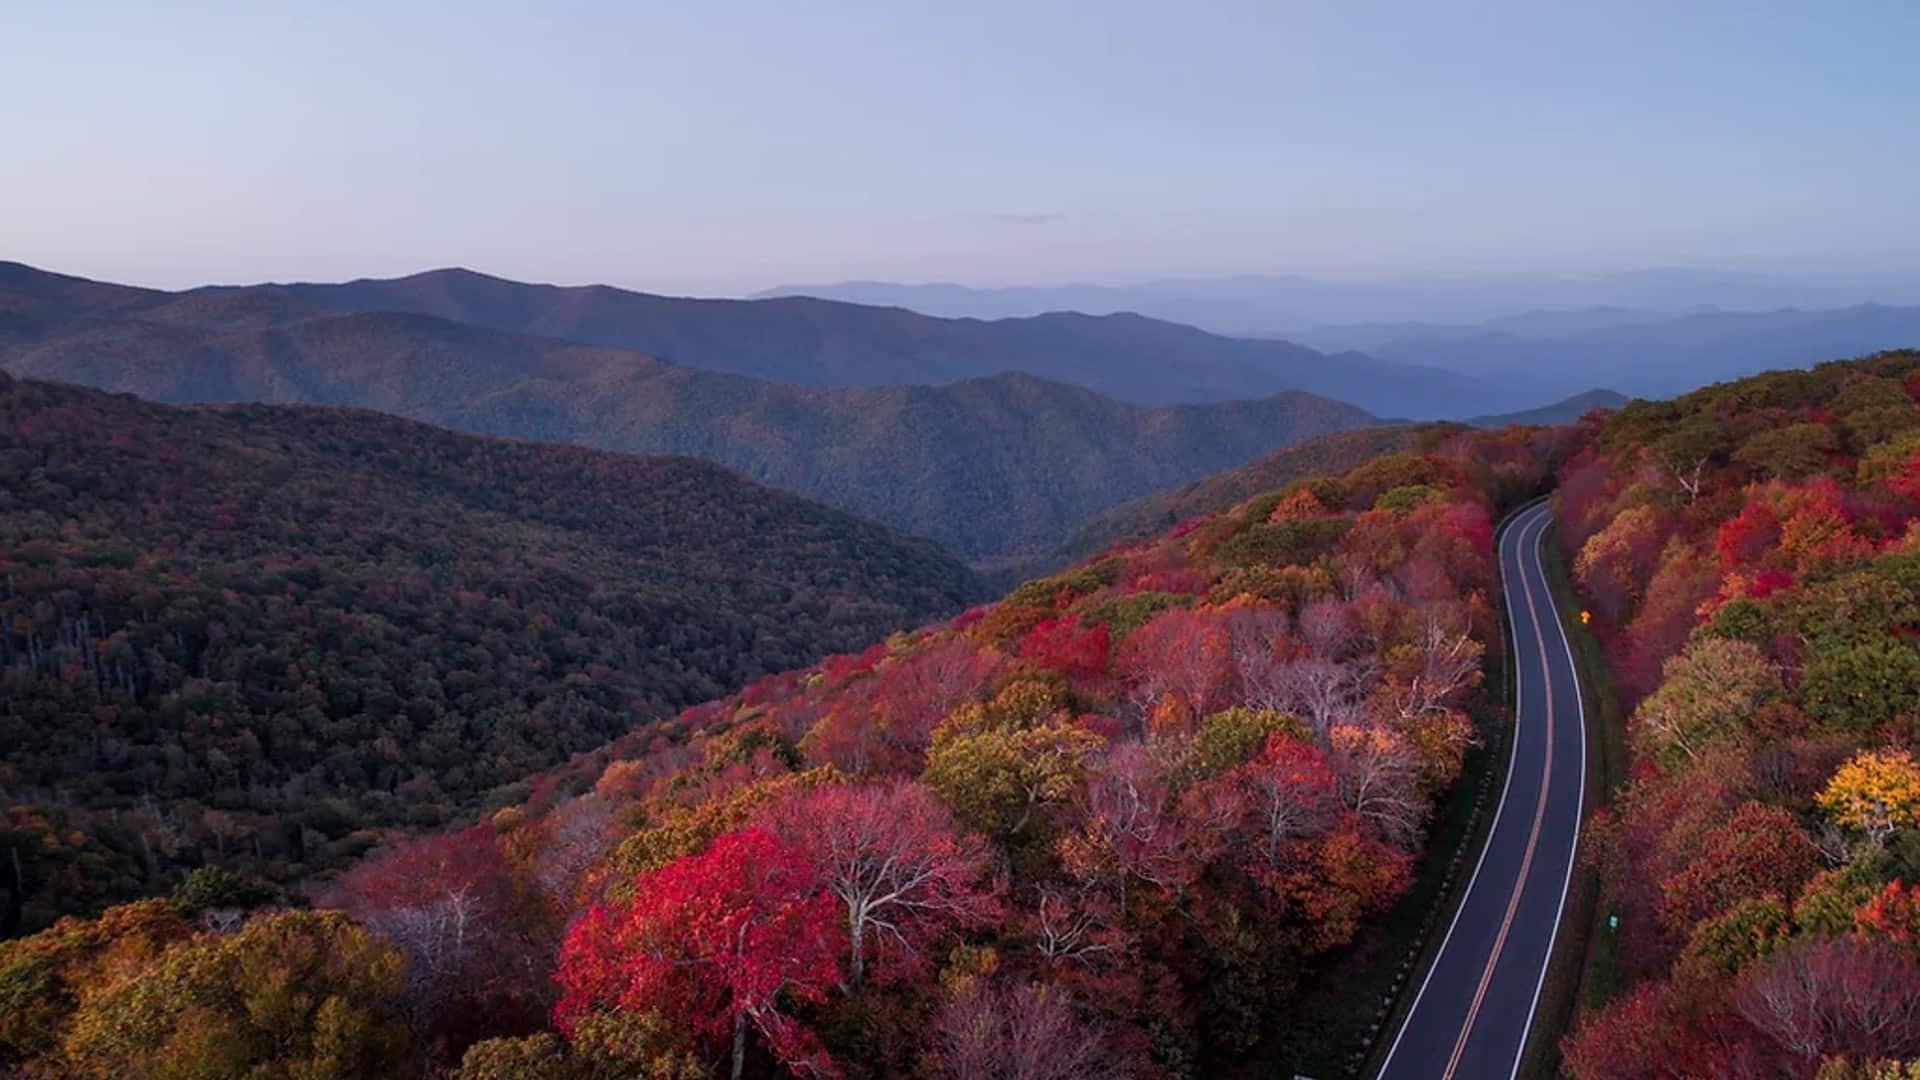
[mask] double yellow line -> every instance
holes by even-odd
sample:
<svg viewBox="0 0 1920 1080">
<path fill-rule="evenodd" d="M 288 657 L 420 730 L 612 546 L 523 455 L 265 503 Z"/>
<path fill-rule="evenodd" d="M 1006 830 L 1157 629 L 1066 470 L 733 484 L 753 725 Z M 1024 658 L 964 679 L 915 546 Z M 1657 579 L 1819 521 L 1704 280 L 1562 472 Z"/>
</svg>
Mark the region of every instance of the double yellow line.
<svg viewBox="0 0 1920 1080">
<path fill-rule="evenodd" d="M 1519 578 L 1518 595 L 1530 618 L 1545 691 L 1544 736 L 1546 740 L 1540 788 L 1521 862 L 1499 928 L 1443 1072 L 1442 1080 L 1454 1080 L 1520 907 L 1544 828 L 1552 784 L 1556 734 L 1555 681 L 1547 652 L 1538 601 L 1524 557 L 1531 544 L 1534 564 L 1538 565 L 1538 547 L 1552 519 L 1544 503 L 1516 515 L 1501 536 L 1503 546 L 1508 532 L 1514 535 L 1516 568 Z M 1470 900 L 1504 812 L 1516 759 L 1510 756 L 1508 774 L 1485 845 L 1439 951 L 1389 1052 L 1385 1065 L 1390 1067 L 1407 1029 L 1415 1018 L 1436 969 Z M 1510 1075 L 1517 1075 L 1547 973 L 1571 877 L 1574 854 L 1571 850 L 1552 929 Z M 1519 624 L 1512 581 L 1505 582 L 1513 628 L 1515 687 L 1515 729 L 1512 754 L 1518 757 L 1520 712 L 1523 706 Z M 1550 601 L 1547 609 L 1554 618 L 1571 671 L 1575 671 L 1570 643 Z M 1584 704 L 1581 700 L 1581 771 L 1578 801 L 1584 804 Z M 1575 807 L 1576 816 L 1584 810 L 1583 805 Z"/>
</svg>

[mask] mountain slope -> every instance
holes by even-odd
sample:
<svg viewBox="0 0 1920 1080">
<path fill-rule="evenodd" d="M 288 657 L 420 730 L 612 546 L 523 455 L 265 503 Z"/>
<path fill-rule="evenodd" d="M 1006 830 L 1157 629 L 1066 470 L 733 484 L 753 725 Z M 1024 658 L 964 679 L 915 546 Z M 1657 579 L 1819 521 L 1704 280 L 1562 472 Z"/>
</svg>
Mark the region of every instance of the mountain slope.
<svg viewBox="0 0 1920 1080">
<path fill-rule="evenodd" d="M 776 383 L 670 364 L 644 354 L 482 329 L 420 314 L 314 312 L 307 304 L 272 292 L 208 291 L 168 299 L 135 318 L 93 319 L 0 351 L 0 366 L 22 375 L 73 381 L 168 402 L 257 401 L 360 405 L 485 434 L 584 444 L 618 450 L 693 454 L 737 468 L 757 479 L 935 539 L 969 558 L 986 561 L 1047 550 L 1080 520 L 1110 505 L 1228 468 L 1301 438 L 1376 422 L 1359 408 L 1305 394 L 1284 393 L 1257 400 L 1148 408 L 1024 374 L 1004 374 L 941 386 L 819 387 Z"/>
<path fill-rule="evenodd" d="M 1257 397 L 1288 388 L 1342 399 L 1383 415 L 1447 415 L 1486 391 L 1469 380 L 1418 363 L 1385 365 L 1359 354 L 1325 355 L 1285 341 L 1235 339 L 1132 314 L 1085 315 L 1056 309 L 1028 317 L 991 320 L 934 318 L 898 307 L 875 307 L 797 296 L 746 301 L 670 298 L 600 286 L 568 287 L 523 284 L 452 268 L 397 279 L 258 287 L 340 310 L 416 312 L 480 326 L 641 351 L 686 365 L 767 379 L 815 385 L 934 384 L 1014 370 L 1080 385 L 1123 400 L 1151 404 Z"/>
<path fill-rule="evenodd" d="M 705 462 L 476 438 L 359 410 L 251 406 L 183 409 L 0 375 L 0 745 L 0 787 L 9 799 L 61 804 L 65 815 L 124 810 L 119 836 L 148 835 L 144 860 L 101 888 L 130 888 L 219 850 L 280 878 L 315 870 L 361 847 L 363 827 L 429 823 L 473 810 L 485 793 L 673 710 L 961 606 L 977 588 L 965 569 L 927 543 L 761 486 Z"/>
<path fill-rule="evenodd" d="M 1593 852 L 1616 970 L 1606 992 L 1585 1000 L 1556 1071 L 1577 1080 L 1669 1074 L 1683 1061 L 1688 1075 L 1875 1076 L 1902 1070 L 1870 1062 L 1920 1059 L 1920 957 L 1914 949 L 1920 915 L 1920 766 L 1912 759 L 1920 697 L 1920 351 L 1903 351 L 1713 385 L 1671 401 L 1632 403 L 1592 427 L 1593 446 L 1566 463 L 1557 489 L 1554 532 L 1610 669 L 1621 783 L 1596 821 Z"/>
<path fill-rule="evenodd" d="M 1400 452 L 1416 444 L 1427 432 L 1450 429 L 1421 425 L 1391 425 L 1320 436 L 1283 449 L 1177 489 L 1165 490 L 1112 507 L 1089 519 L 1066 540 L 1050 560 L 1057 564 L 1087 557 L 1111 545 L 1169 529 L 1184 520 L 1218 512 L 1263 491 L 1276 489 L 1303 478 L 1347 471 L 1379 456 Z"/>
</svg>

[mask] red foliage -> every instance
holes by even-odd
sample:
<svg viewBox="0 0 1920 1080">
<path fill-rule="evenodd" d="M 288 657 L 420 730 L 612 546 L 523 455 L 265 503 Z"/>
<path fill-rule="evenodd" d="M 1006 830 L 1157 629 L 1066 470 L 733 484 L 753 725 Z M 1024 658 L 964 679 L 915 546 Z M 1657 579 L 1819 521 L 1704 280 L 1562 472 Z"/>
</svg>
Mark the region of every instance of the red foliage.
<svg viewBox="0 0 1920 1080">
<path fill-rule="evenodd" d="M 1110 643 L 1108 627 L 1104 623 L 1081 629 L 1075 616 L 1069 615 L 1041 622 L 1024 637 L 1019 648 L 1019 655 L 1038 666 L 1057 671 L 1073 679 L 1090 678 L 1104 673 L 1109 665 Z"/>
<path fill-rule="evenodd" d="M 556 977 L 564 993 L 555 1011 L 556 1024 L 569 1035 L 581 1019 L 602 1010 L 656 1010 L 716 1044 L 739 1039 L 749 1025 L 760 1033 L 776 1056 L 791 1068 L 807 1063 L 815 1072 L 833 1072 L 813 1036 L 779 1011 L 780 996 L 820 1002 L 837 978 L 836 901 L 820 884 L 817 869 L 804 851 L 764 829 L 752 828 L 721 837 L 704 853 L 688 856 L 639 878 L 631 904 L 595 906 L 567 932 Z"/>
<path fill-rule="evenodd" d="M 956 634 L 913 646 L 910 651 L 867 666 L 870 676 L 847 683 L 833 696 L 830 710 L 807 732 L 806 754 L 814 764 L 830 764 L 855 775 L 902 774 L 918 772 L 934 728 L 954 709 L 977 696 L 1004 661 L 998 653 L 977 650 L 967 637 Z"/>
<path fill-rule="evenodd" d="M 1404 893 L 1410 880 L 1411 856 L 1365 835 L 1360 822 L 1351 819 L 1319 844 L 1311 867 L 1286 876 L 1289 894 L 1309 921 L 1309 941 L 1316 949 L 1333 948 L 1351 941 L 1362 917 L 1387 908 Z"/>
<path fill-rule="evenodd" d="M 1739 514 L 1725 522 L 1717 530 L 1715 544 L 1723 568 L 1729 570 L 1755 564 L 1768 551 L 1778 545 L 1780 537 L 1780 522 L 1769 502 L 1756 499 L 1748 503 Z"/>
<path fill-rule="evenodd" d="M 1816 850 L 1801 830 L 1790 811 L 1750 801 L 1737 808 L 1727 822 L 1705 833 L 1698 853 L 1680 871 L 1661 882 L 1660 919 L 1670 932 L 1684 936 L 1697 922 L 1723 912 L 1741 899 L 1769 894 L 1792 897 L 1815 870 Z"/>
<path fill-rule="evenodd" d="M 1832 939 L 1803 938 L 1788 944 L 1743 976 L 1732 998 L 1738 1013 L 1809 1071 L 1825 1057 L 1838 1056 L 1855 1060 L 1908 1058 L 1920 1053 L 1920 962 L 1911 949 L 1886 939 L 1853 937 Z"/>
<path fill-rule="evenodd" d="M 1313 744 L 1276 734 L 1269 737 L 1258 756 L 1227 775 L 1226 781 L 1243 795 L 1247 817 L 1259 841 L 1253 854 L 1256 869 L 1271 874 L 1297 864 L 1297 844 L 1326 834 L 1339 812 L 1337 779 L 1324 753 Z"/>
<path fill-rule="evenodd" d="M 961 833 L 950 810 L 918 782 L 895 782 L 882 785 L 828 785 L 804 791 L 772 805 L 762 816 L 763 823 L 796 847 L 811 851 L 822 883 L 844 906 L 851 958 L 849 983 L 856 988 L 863 984 L 868 953 L 876 947 L 895 961 L 892 974 L 917 974 L 924 944 L 950 928 L 983 926 L 997 919 L 1000 911 L 988 878 L 990 859 L 981 841 Z"/>
<path fill-rule="evenodd" d="M 1562 1069 L 1576 1080 L 1613 1080 L 1628 1077 L 1644 1080 L 1694 1080 L 1699 1077 L 1745 1077 L 1771 1075 L 1759 1036 L 1738 1016 L 1718 1010 L 1692 1012 L 1670 984 L 1657 980 L 1640 983 L 1631 993 L 1599 1010 L 1586 1013 L 1562 1044 Z"/>
<path fill-rule="evenodd" d="M 1168 699 L 1183 712 L 1188 724 L 1222 707 L 1234 673 L 1230 633 L 1225 619 L 1218 613 L 1176 607 L 1162 613 L 1128 637 L 1120 649 L 1119 667 L 1130 679 L 1136 700 L 1151 709 Z"/>
<path fill-rule="evenodd" d="M 1904 943 L 1912 943 L 1920 932 L 1920 886 L 1907 886 L 1897 878 L 1887 884 L 1883 890 L 1859 909 L 1855 916 L 1857 925 L 1863 933 L 1879 934 Z"/>
</svg>

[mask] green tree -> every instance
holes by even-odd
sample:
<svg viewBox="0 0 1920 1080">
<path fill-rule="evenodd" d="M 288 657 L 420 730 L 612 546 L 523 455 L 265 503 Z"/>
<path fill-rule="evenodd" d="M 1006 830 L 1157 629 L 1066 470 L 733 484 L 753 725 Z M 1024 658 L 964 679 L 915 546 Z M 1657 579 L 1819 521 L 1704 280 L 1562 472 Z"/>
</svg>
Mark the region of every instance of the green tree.
<svg viewBox="0 0 1920 1080">
<path fill-rule="evenodd" d="M 936 737 L 923 778 L 968 828 L 1003 841 L 1019 837 L 1033 824 L 1036 813 L 1067 800 L 1078 787 L 1088 758 L 1105 744 L 1100 736 L 1070 723 L 1053 721 L 1035 727 L 1011 730 L 993 726 L 972 734 L 944 733 Z"/>
<path fill-rule="evenodd" d="M 1766 429 L 1748 439 L 1733 455 L 1734 461 L 1767 478 L 1797 480 L 1824 470 L 1829 460 L 1838 450 L 1838 441 L 1831 427 L 1825 424 L 1806 423 Z"/>
<path fill-rule="evenodd" d="M 1668 766 L 1694 761 L 1711 745 L 1742 736 L 1749 720 L 1780 695 L 1779 673 L 1754 645 L 1740 640 L 1709 637 L 1693 641 L 1682 654 L 1665 663 L 1661 687 L 1641 704 L 1634 717 L 1634 739 Z"/>
<path fill-rule="evenodd" d="M 394 1009 L 405 978 L 401 955 L 336 912 L 288 911 L 255 919 L 231 936 L 204 935 L 178 945 L 128 981 L 88 1000 L 76 1015 L 65 1045 L 67 1058 L 81 1074 L 165 1080 L 207 1080 L 243 1076 L 272 1080 L 326 1080 L 397 1074 L 408 1068 L 408 1039 Z"/>
<path fill-rule="evenodd" d="M 1195 734 L 1188 756 L 1188 766 L 1194 780 L 1204 780 L 1224 773 L 1246 762 L 1265 745 L 1269 734 L 1280 733 L 1292 739 L 1306 739 L 1307 729 L 1298 719 L 1278 711 L 1236 707 L 1212 714 L 1203 720 Z"/>
<path fill-rule="evenodd" d="M 1801 705 L 1810 716 L 1832 727 L 1852 731 L 1871 730 L 1899 716 L 1911 716 L 1920 699 L 1920 654 L 1908 646 L 1882 640 L 1822 651 L 1807 665 L 1800 688 Z"/>
</svg>

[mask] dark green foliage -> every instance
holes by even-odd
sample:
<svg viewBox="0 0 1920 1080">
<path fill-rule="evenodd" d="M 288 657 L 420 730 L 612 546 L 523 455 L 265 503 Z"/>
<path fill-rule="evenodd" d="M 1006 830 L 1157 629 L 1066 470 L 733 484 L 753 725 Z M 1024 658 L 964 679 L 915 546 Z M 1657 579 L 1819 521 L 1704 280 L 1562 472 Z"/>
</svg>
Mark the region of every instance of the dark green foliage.
<svg viewBox="0 0 1920 1080">
<path fill-rule="evenodd" d="M 1708 622 L 1695 631 L 1698 635 L 1738 640 L 1757 645 L 1764 643 L 1771 632 L 1772 622 L 1762 604 L 1741 596 L 1721 605 Z"/>
<path fill-rule="evenodd" d="M 1306 563 L 1327 549 L 1352 526 L 1347 518 L 1330 517 L 1322 519 L 1288 519 L 1276 523 L 1252 525 L 1236 535 L 1223 546 L 1220 553 L 1222 563 L 1229 566 L 1246 565 L 1282 565 Z"/>
<path fill-rule="evenodd" d="M 1920 656 L 1912 648 L 1882 640 L 1832 649 L 1818 654 L 1807 666 L 1800 688 L 1803 709 L 1814 718 L 1841 730 L 1867 731 L 1900 716 L 1912 716 L 1916 704 L 1920 704 Z"/>
<path fill-rule="evenodd" d="M 599 745 L 639 723 L 959 607 L 976 589 L 965 569 L 927 543 L 763 487 L 707 463 L 482 439 L 359 411 L 261 406 L 179 409 L 23 379 L 0 393 L 0 743 L 8 749 L 0 783 L 11 800 L 63 802 L 107 844 L 138 850 L 148 889 L 201 862 L 233 863 L 280 881 L 327 867 L 375 842 L 369 828 L 436 825 L 473 812 L 488 791 Z M 29 872 L 50 889 L 62 873 L 44 866 Z M 83 890 L 65 890 L 76 908 L 93 905 Z"/>
<path fill-rule="evenodd" d="M 1733 459 L 1767 478 L 1797 480 L 1823 470 L 1838 447 L 1832 428 L 1823 424 L 1804 423 L 1763 430 L 1746 441 L 1733 455 Z"/>
<path fill-rule="evenodd" d="M 1171 608 L 1192 606 L 1196 598 L 1189 595 L 1160 592 L 1136 592 L 1098 601 L 1079 610 L 1082 620 L 1089 624 L 1106 624 L 1111 640 L 1116 644 L 1160 613 Z"/>
<path fill-rule="evenodd" d="M 280 898 L 280 891 L 271 884 L 253 876 L 216 867 L 200 867 L 191 872 L 186 879 L 173 893 L 171 901 L 184 916 L 195 917 L 211 909 L 234 908 L 249 910 L 273 903 Z"/>
</svg>

